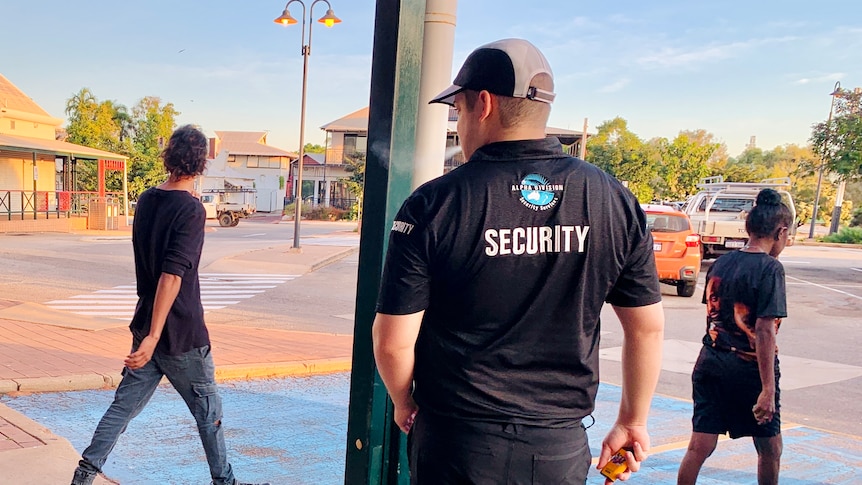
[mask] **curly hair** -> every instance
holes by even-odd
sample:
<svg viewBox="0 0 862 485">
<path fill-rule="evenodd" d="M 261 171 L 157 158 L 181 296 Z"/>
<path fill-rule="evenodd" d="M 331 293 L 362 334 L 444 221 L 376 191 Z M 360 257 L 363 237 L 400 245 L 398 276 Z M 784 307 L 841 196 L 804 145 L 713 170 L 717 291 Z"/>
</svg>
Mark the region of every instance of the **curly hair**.
<svg viewBox="0 0 862 485">
<path fill-rule="evenodd" d="M 791 211 L 782 201 L 781 196 L 776 190 L 766 188 L 760 191 L 757 196 L 756 204 L 746 219 L 745 227 L 747 232 L 751 235 L 763 238 L 770 237 L 776 234 L 776 231 L 783 227 L 789 226 L 793 222 Z"/>
<path fill-rule="evenodd" d="M 172 176 L 194 176 L 202 174 L 206 167 L 206 160 L 208 149 L 208 142 L 206 136 L 199 130 L 191 125 L 185 125 L 175 130 L 171 136 L 167 146 L 161 154 L 165 167 Z"/>
</svg>

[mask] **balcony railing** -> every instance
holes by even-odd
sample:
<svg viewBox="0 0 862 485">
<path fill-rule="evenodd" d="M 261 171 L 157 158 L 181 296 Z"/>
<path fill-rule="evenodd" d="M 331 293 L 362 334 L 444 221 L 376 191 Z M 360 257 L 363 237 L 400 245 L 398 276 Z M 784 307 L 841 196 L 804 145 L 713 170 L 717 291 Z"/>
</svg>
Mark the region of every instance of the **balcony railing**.
<svg viewBox="0 0 862 485">
<path fill-rule="evenodd" d="M 343 148 L 330 148 L 326 150 L 325 159 L 326 163 L 339 164 L 344 163 L 344 152 Z"/>
</svg>

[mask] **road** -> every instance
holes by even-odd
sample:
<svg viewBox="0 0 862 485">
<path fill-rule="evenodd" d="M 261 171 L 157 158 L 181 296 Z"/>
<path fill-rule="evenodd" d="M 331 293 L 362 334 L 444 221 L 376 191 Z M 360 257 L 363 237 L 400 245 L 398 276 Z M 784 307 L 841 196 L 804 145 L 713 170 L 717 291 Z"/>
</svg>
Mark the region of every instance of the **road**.
<svg viewBox="0 0 862 485">
<path fill-rule="evenodd" d="M 781 258 L 786 270 L 789 316 L 783 323 L 778 338 L 782 367 L 783 420 L 862 437 L 862 419 L 857 407 L 862 398 L 862 337 L 859 314 L 862 309 L 862 250 L 797 245 L 787 249 Z M 24 236 L 0 235 L 0 299 L 32 302 L 68 301 L 71 297 L 134 284 L 130 238 L 94 237 L 54 234 L 39 234 Z M 208 322 L 333 333 L 352 333 L 358 256 L 353 255 L 300 278 L 286 278 L 278 274 L 268 276 L 258 271 L 246 275 L 246 281 L 212 283 L 263 286 L 268 288 L 249 289 L 253 296 L 239 299 L 207 313 Z M 686 399 L 690 397 L 690 373 L 705 327 L 704 310 L 700 300 L 707 261 L 700 276 L 700 290 L 691 298 L 677 297 L 672 286 L 663 287 L 666 322 L 664 366 L 658 390 L 663 395 Z M 208 227 L 201 272 L 219 259 L 257 249 L 291 245 L 293 224 L 277 224 L 251 219 L 233 228 Z M 602 381 L 620 385 L 619 358 L 622 332 L 611 309 L 603 311 Z M 303 237 L 355 229 L 354 223 L 304 223 Z M 329 242 L 350 245 L 351 238 Z M 216 289 L 212 299 L 225 298 Z"/>
<path fill-rule="evenodd" d="M 228 265 L 229 271 L 219 270 L 217 275 L 207 275 L 207 268 L 227 257 L 269 248 L 291 246 L 293 238 L 293 222 L 274 224 L 270 218 L 254 218 L 242 221 L 237 227 L 223 228 L 213 221 L 208 221 L 204 248 L 201 260 L 202 283 L 217 310 L 208 312 L 208 322 L 276 328 L 344 333 L 352 333 L 352 321 L 334 315 L 352 315 L 355 290 L 356 256 L 352 256 L 352 272 L 334 271 L 325 268 L 298 281 L 290 275 L 276 274 L 266 281 L 258 271 L 245 275 L 244 281 L 232 281 L 234 287 L 220 290 L 215 286 L 225 284 L 214 279 L 223 279 L 223 273 L 249 273 L 240 264 Z M 62 310 L 72 306 L 94 304 L 97 298 L 113 301 L 120 317 L 124 317 L 120 305 L 134 295 L 134 265 L 132 257 L 131 237 L 127 235 L 82 235 L 44 233 L 34 234 L 0 235 L 0 300 L 42 303 Z M 316 236 L 341 231 L 350 236 L 357 223 L 305 221 L 302 226 L 302 244 L 314 242 Z M 356 236 L 326 240 L 347 246 L 359 244 Z M 333 311 L 321 319 L 316 310 L 324 304 Z M 268 291 L 274 286 L 282 287 L 287 291 Z M 214 300 L 218 296 L 231 296 L 229 300 Z M 237 302 L 222 306 L 223 301 Z M 351 263 L 342 263 L 350 269 Z M 236 291 L 243 284 L 245 289 Z"/>
</svg>

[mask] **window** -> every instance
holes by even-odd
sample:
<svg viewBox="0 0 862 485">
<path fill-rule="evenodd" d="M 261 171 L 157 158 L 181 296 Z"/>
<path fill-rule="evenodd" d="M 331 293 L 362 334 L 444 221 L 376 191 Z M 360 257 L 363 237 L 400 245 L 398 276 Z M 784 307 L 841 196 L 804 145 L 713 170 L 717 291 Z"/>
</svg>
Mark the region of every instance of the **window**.
<svg viewBox="0 0 862 485">
<path fill-rule="evenodd" d="M 227 162 L 230 163 L 236 163 L 236 156 L 234 155 L 229 155 L 227 158 Z"/>
<path fill-rule="evenodd" d="M 687 218 L 670 214 L 664 214 L 646 213 L 648 229 L 652 232 L 680 232 L 690 230 L 689 222 Z"/>
<path fill-rule="evenodd" d="M 357 153 L 367 153 L 367 136 L 354 134 L 344 134 L 344 156 L 351 156 Z"/>
<path fill-rule="evenodd" d="M 754 203 L 754 199 L 748 198 L 733 198 L 717 197 L 710 210 L 712 212 L 733 212 L 737 213 L 743 211 L 750 212 Z M 699 211 L 705 211 L 711 197 L 704 197 L 698 208 Z"/>
<path fill-rule="evenodd" d="M 257 156 L 247 156 L 246 159 L 246 166 L 250 168 L 258 168 L 260 165 L 259 157 Z"/>
<path fill-rule="evenodd" d="M 10 128 L 11 130 L 15 130 L 16 128 L 15 120 L 10 120 Z"/>
</svg>

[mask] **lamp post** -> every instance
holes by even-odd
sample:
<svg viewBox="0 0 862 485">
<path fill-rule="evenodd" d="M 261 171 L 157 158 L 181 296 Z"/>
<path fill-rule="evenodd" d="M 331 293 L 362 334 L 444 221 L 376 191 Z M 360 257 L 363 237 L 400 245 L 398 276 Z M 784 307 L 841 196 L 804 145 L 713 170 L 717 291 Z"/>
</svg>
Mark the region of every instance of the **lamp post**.
<svg viewBox="0 0 862 485">
<path fill-rule="evenodd" d="M 314 0 L 308 10 L 308 44 L 305 43 L 306 11 L 306 4 L 301 0 L 289 0 L 285 6 L 282 14 L 273 21 L 284 26 L 299 23 L 296 19 L 289 14 L 289 6 L 293 3 L 299 3 L 302 7 L 302 43 L 303 69 L 301 103 L 301 112 L 299 146 L 299 158 L 297 162 L 297 174 L 294 188 L 296 195 L 294 200 L 295 212 L 293 249 L 300 250 L 300 229 L 302 198 L 302 183 L 304 154 L 304 145 L 306 106 L 308 58 L 311 53 L 312 28 L 313 24 L 311 20 L 314 6 L 321 1 L 326 3 L 328 9 L 325 15 L 317 21 L 331 28 L 334 24 L 342 22 L 335 15 L 328 0 Z"/>
<path fill-rule="evenodd" d="M 819 171 L 815 197 L 809 233 L 809 239 L 813 239 L 815 234 L 815 228 L 821 191 L 821 190 L 825 161 L 821 156 L 821 162 L 819 166 Z M 824 138 L 824 152 L 828 149 L 828 145 L 831 126 L 831 122 L 833 114 L 835 97 L 841 92 L 840 81 L 836 81 L 833 91 L 830 95 L 832 99 L 831 98 L 830 110 L 827 122 L 826 130 L 826 134 Z"/>
</svg>

